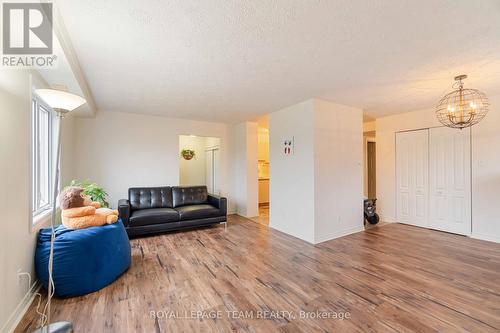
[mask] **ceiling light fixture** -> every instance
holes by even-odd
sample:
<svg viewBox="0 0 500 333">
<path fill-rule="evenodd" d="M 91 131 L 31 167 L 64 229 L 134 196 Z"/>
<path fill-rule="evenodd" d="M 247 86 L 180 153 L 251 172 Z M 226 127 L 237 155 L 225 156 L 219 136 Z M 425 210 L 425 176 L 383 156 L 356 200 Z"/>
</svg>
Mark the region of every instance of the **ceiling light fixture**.
<svg viewBox="0 0 500 333">
<path fill-rule="evenodd" d="M 438 103 L 436 107 L 436 115 L 439 121 L 444 125 L 448 127 L 462 129 L 478 123 L 486 116 L 489 108 L 489 101 L 485 94 L 475 89 L 464 89 L 462 80 L 466 79 L 468 75 L 459 75 L 454 78 L 456 82 L 452 85 L 455 90 L 445 95 Z"/>
</svg>

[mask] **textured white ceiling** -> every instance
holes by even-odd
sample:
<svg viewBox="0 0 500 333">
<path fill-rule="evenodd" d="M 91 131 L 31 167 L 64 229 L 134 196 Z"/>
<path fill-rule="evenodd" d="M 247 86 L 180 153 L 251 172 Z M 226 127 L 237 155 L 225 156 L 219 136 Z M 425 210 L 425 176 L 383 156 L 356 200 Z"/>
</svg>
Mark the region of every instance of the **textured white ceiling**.
<svg viewBox="0 0 500 333">
<path fill-rule="evenodd" d="M 479 88 L 488 94 L 500 93 L 500 0 L 363 0 L 279 0 L 275 1 L 183 0 L 66 0 L 57 2 L 99 110 L 154 114 L 193 119 L 233 122 L 251 119 L 312 97 L 324 98 L 335 102 L 363 108 L 370 118 L 432 106 L 451 85 L 454 74 L 469 73 L 466 86 Z"/>
</svg>

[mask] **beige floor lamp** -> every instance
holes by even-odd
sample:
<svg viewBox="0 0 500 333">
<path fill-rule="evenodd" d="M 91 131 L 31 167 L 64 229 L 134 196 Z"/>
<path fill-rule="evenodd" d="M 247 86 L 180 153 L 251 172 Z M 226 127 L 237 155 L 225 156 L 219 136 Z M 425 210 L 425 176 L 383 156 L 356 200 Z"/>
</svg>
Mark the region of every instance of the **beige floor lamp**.
<svg viewBox="0 0 500 333">
<path fill-rule="evenodd" d="M 53 109 L 57 117 L 57 130 L 56 151 L 55 168 L 53 188 L 52 215 L 51 216 L 51 235 L 50 250 L 48 266 L 49 279 L 48 284 L 48 291 L 47 302 L 44 311 L 45 318 L 42 318 L 41 326 L 34 333 L 71 332 L 73 329 L 72 323 L 67 321 L 50 323 L 51 301 L 55 288 L 52 277 L 53 269 L 53 255 L 55 235 L 56 204 L 59 186 L 60 170 L 61 130 L 61 124 L 64 117 L 67 113 L 72 111 L 86 103 L 85 99 L 77 95 L 63 91 L 52 89 L 38 89 L 34 92 Z"/>
</svg>

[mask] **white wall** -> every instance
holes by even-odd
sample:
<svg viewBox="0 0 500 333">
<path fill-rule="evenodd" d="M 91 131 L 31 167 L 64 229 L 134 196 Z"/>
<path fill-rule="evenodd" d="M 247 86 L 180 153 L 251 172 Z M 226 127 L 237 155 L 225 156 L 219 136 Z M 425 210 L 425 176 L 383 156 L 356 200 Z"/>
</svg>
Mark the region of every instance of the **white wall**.
<svg viewBox="0 0 500 333">
<path fill-rule="evenodd" d="M 234 126 L 233 131 L 234 148 L 233 152 L 234 160 L 234 166 L 233 175 L 235 183 L 235 190 L 236 212 L 240 215 L 247 217 L 251 217 L 258 216 L 258 166 L 257 162 L 258 156 L 258 152 L 257 123 L 253 122 L 244 122 Z"/>
<path fill-rule="evenodd" d="M 217 137 L 221 139 L 221 158 L 220 162 L 221 184 L 221 194 L 228 197 L 228 212 L 234 212 L 234 204 L 232 200 L 232 193 L 233 186 L 230 174 L 230 156 L 228 152 L 232 150 L 228 134 L 229 125 L 223 124 L 127 113 L 99 111 L 95 118 L 75 118 L 74 159 L 75 177 L 81 179 L 89 179 L 103 186 L 108 192 L 111 206 L 116 207 L 118 199 L 127 197 L 128 188 L 134 186 L 148 186 L 179 185 L 179 135 L 191 135 Z"/>
<path fill-rule="evenodd" d="M 0 235 L 0 292 L 1 296 L 0 307 L 0 331 L 8 331 L 22 311 L 29 297 L 25 297 L 28 291 L 28 283 L 25 279 L 19 285 L 17 271 L 29 272 L 34 277 L 34 251 L 36 239 L 36 232 L 31 232 L 30 183 L 30 136 L 31 85 L 29 72 L 21 70 L 8 70 L 2 69 L 0 73 L 0 201 L 0 211 L 2 211 L 2 231 Z"/>
<path fill-rule="evenodd" d="M 218 147 L 220 146 L 220 140 L 219 138 L 211 137 L 205 137 L 205 148 L 209 148 Z"/>
<path fill-rule="evenodd" d="M 500 184 L 500 95 L 490 97 L 491 104 L 489 113 L 483 121 L 472 128 L 472 236 L 477 238 L 500 242 L 500 225 L 499 221 Z"/>
<path fill-rule="evenodd" d="M 270 226 L 284 232 L 312 243 L 317 243 L 362 230 L 363 226 L 362 205 L 363 201 L 363 185 L 362 110 L 317 99 L 312 99 L 270 114 L 269 120 L 270 128 L 270 170 Z M 283 153 L 283 141 L 294 136 L 294 155 L 288 156 Z"/>
<path fill-rule="evenodd" d="M 60 172 L 61 181 L 61 188 L 70 183 L 73 178 L 74 174 L 74 134 L 75 126 L 74 128 L 75 118 L 73 115 L 69 114 L 63 120 L 61 124 L 62 131 L 61 136 L 61 151 Z"/>
<path fill-rule="evenodd" d="M 315 100 L 314 153 L 315 168 L 314 172 L 315 182 L 315 243 L 317 243 L 363 230 L 363 125 L 362 121 L 363 115 L 363 110 L 318 99 Z"/>
<path fill-rule="evenodd" d="M 376 121 L 368 121 L 363 123 L 363 132 L 368 132 L 375 131 L 376 129 Z"/>
<path fill-rule="evenodd" d="M 314 100 L 308 100 L 272 113 L 269 116 L 270 150 L 270 227 L 307 241 L 313 244 L 315 239 L 314 226 L 315 211 L 314 200 L 314 115 Z M 283 155 L 283 141 L 294 137 L 294 155 Z"/>
<path fill-rule="evenodd" d="M 179 184 L 188 186 L 197 185 L 206 185 L 206 156 L 205 152 L 206 144 L 206 139 L 203 137 L 196 137 L 181 135 L 179 138 L 179 151 L 178 156 L 180 165 L 179 166 Z M 189 149 L 195 151 L 195 157 L 190 160 L 186 160 L 180 156 L 180 152 L 184 149 Z"/>
<path fill-rule="evenodd" d="M 496 222 L 498 218 L 498 204 L 500 200 L 500 155 L 497 150 L 500 145 L 500 132 L 498 128 L 500 121 L 500 95 L 498 96 L 490 96 L 490 112 L 483 121 L 472 128 L 472 236 L 479 238 L 500 242 L 500 224 Z M 433 127 L 440 125 L 435 116 L 433 108 L 416 111 L 377 119 L 376 124 L 377 156 L 377 209 L 384 221 L 395 221 L 396 212 L 395 201 L 395 132 L 399 131 Z"/>
</svg>

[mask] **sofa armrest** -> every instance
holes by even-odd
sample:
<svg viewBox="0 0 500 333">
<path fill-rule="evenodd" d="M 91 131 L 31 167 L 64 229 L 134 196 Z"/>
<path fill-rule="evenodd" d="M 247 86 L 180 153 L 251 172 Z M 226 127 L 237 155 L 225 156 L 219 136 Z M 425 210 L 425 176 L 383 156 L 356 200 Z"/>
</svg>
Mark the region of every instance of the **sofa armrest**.
<svg viewBox="0 0 500 333">
<path fill-rule="evenodd" d="M 129 200 L 125 199 L 120 199 L 118 203 L 118 206 L 119 216 L 126 227 L 127 225 L 128 227 L 130 215 L 130 205 Z"/>
<path fill-rule="evenodd" d="M 219 209 L 223 215 L 227 215 L 227 200 L 225 197 L 221 197 L 213 194 L 208 194 L 208 203 L 213 206 Z"/>
</svg>

